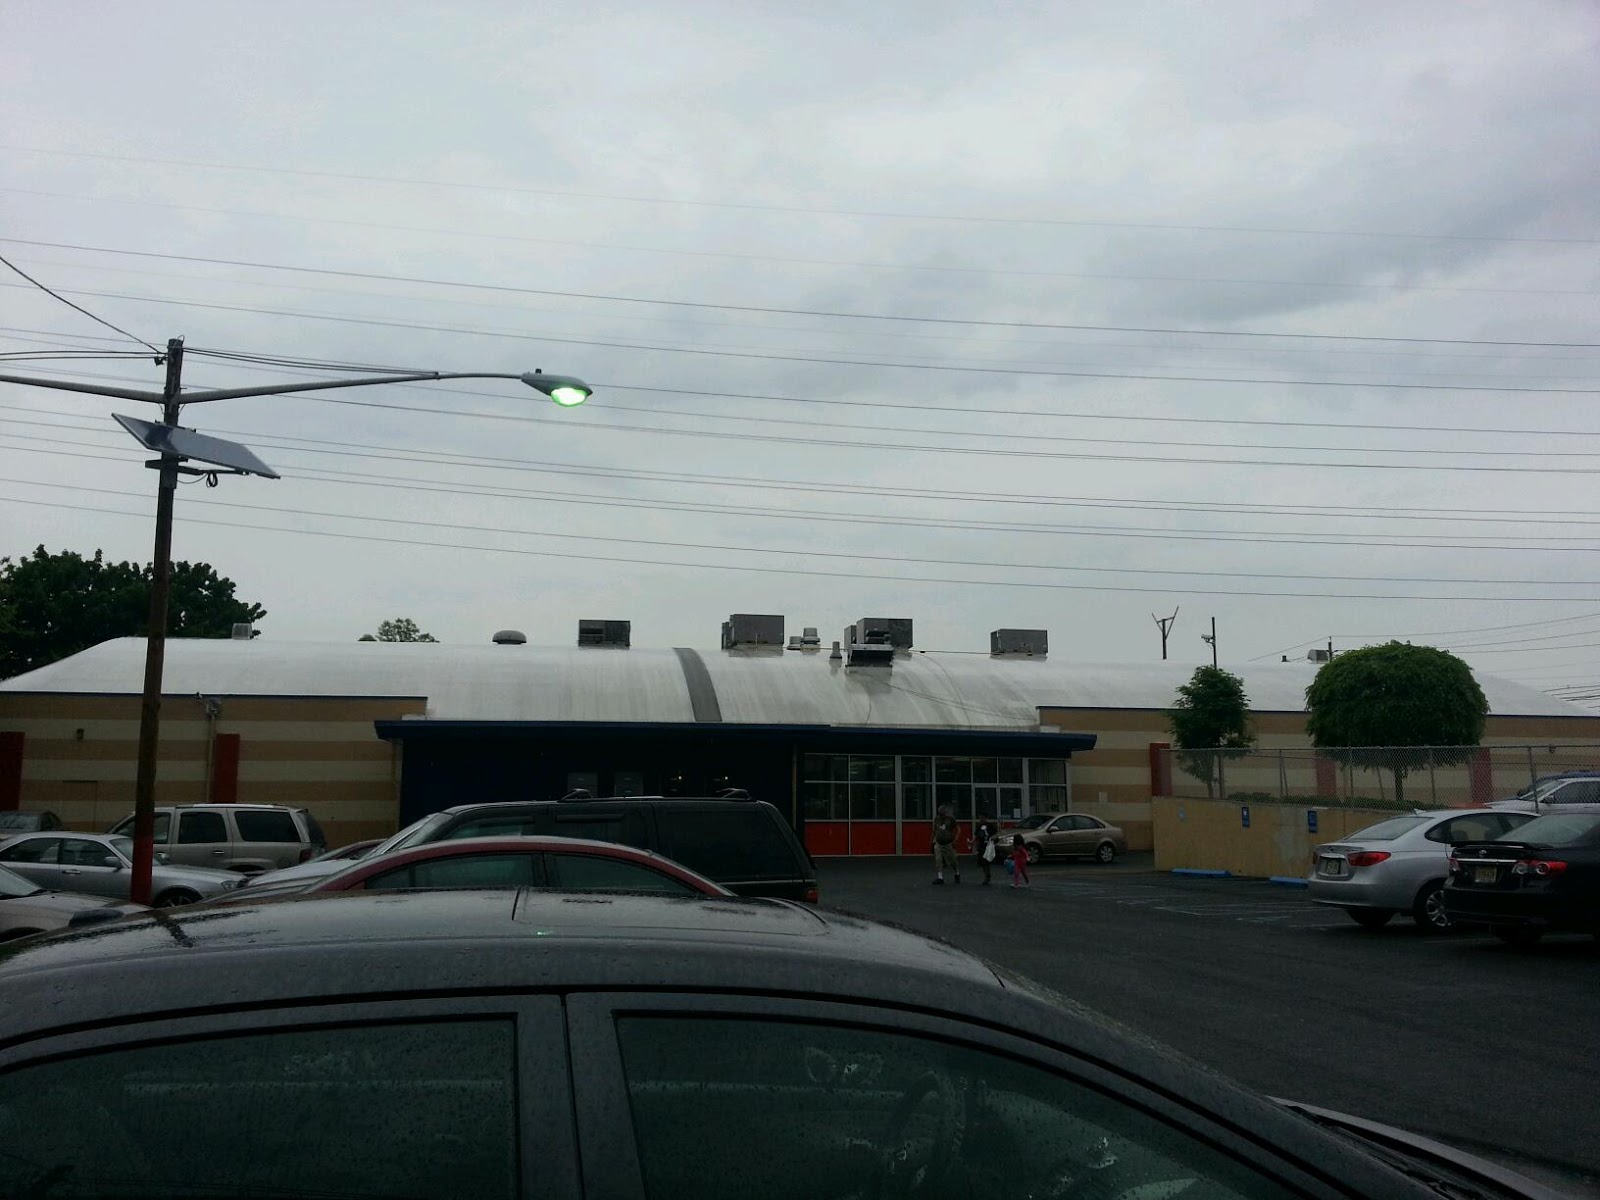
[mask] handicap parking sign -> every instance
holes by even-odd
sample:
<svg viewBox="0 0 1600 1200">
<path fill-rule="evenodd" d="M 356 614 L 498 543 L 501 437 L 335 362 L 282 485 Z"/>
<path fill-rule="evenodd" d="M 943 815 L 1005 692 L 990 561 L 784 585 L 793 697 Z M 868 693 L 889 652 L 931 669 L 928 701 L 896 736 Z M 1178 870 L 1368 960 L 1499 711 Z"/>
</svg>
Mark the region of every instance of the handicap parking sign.
<svg viewBox="0 0 1600 1200">
<path fill-rule="evenodd" d="M 1241 824 L 1242 828 L 1250 828 L 1250 808 L 1247 804 L 1240 807 Z"/>
</svg>

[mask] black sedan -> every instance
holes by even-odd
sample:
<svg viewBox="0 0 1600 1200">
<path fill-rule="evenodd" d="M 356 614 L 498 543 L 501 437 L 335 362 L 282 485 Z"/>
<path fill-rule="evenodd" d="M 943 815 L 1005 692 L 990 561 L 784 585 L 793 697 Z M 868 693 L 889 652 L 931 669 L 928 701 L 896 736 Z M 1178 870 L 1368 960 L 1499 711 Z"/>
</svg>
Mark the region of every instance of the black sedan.
<svg viewBox="0 0 1600 1200">
<path fill-rule="evenodd" d="M 1486 922 L 1497 937 L 1514 945 L 1532 945 L 1546 932 L 1600 933 L 1600 809 L 1540 816 L 1494 841 L 1461 843 L 1453 849 L 1442 903 L 1453 920 Z"/>
<path fill-rule="evenodd" d="M 1009 1195 L 1081 1200 L 1553 1196 L 1460 1155 L 1254 1096 L 1134 1033 L 938 942 L 799 904 L 770 900 L 469 890 L 362 893 L 251 906 L 179 909 L 0 948 L 0 1196 L 369 1197 L 693 1197 L 697 1200 L 852 1200 Z"/>
</svg>

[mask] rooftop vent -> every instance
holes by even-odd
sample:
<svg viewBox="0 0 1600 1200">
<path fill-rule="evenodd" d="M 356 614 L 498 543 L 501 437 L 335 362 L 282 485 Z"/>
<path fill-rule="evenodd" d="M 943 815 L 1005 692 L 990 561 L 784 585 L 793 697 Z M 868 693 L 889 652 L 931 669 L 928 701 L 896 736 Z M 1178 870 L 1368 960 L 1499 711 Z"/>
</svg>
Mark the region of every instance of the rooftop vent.
<svg viewBox="0 0 1600 1200">
<path fill-rule="evenodd" d="M 254 638 L 255 634 L 252 623 L 246 622 L 242 623 L 233 623 L 231 631 L 231 639 L 248 641 Z"/>
<path fill-rule="evenodd" d="M 628 648 L 631 644 L 631 621 L 622 620 L 580 619 L 577 645 L 582 646 Z"/>
<path fill-rule="evenodd" d="M 1322 663 L 1330 661 L 1331 655 L 1329 651 L 1325 648 L 1314 648 L 1307 652 L 1306 657 L 1308 661 Z"/>
<path fill-rule="evenodd" d="M 817 627 L 804 627 L 803 633 L 799 635 L 791 635 L 788 640 L 788 649 L 806 652 L 818 652 L 821 648 L 821 640 L 818 634 Z"/>
<path fill-rule="evenodd" d="M 1046 657 L 1048 648 L 1048 632 L 1044 630 L 1014 629 L 1001 629 L 990 632 L 990 654 L 995 657 Z"/>
<path fill-rule="evenodd" d="M 843 637 L 848 664 L 852 666 L 891 665 L 896 651 L 908 651 L 912 645 L 912 620 L 898 618 L 863 618 L 845 628 Z"/>
<path fill-rule="evenodd" d="M 722 624 L 721 646 L 723 650 L 751 647 L 772 647 L 781 648 L 784 644 L 784 619 L 783 615 L 734 614 Z"/>
<path fill-rule="evenodd" d="M 495 632 L 492 639 L 493 643 L 499 645 L 521 645 L 526 643 L 527 639 L 525 634 L 518 630 L 506 629 Z"/>
</svg>

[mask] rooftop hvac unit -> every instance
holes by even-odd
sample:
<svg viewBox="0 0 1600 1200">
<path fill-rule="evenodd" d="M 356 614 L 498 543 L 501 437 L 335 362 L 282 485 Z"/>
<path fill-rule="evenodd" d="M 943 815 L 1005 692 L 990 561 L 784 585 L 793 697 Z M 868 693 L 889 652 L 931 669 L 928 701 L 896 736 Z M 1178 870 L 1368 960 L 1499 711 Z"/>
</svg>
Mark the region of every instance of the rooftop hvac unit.
<svg viewBox="0 0 1600 1200">
<path fill-rule="evenodd" d="M 512 629 L 506 629 L 495 632 L 492 639 L 493 643 L 499 645 L 521 645 L 526 644 L 527 639 L 525 634 L 521 631 Z"/>
<path fill-rule="evenodd" d="M 578 646 L 628 648 L 631 643 L 631 621 L 621 620 L 579 619 Z"/>
<path fill-rule="evenodd" d="M 1332 656 L 1330 651 L 1325 648 L 1316 648 L 1308 651 L 1306 657 L 1310 662 L 1324 663 L 1330 661 Z"/>
<path fill-rule="evenodd" d="M 1048 645 L 1048 634 L 1046 630 L 1010 629 L 1001 629 L 990 632 L 991 656 L 1023 656 L 1046 657 Z"/>
<path fill-rule="evenodd" d="M 784 644 L 784 619 L 783 615 L 734 614 L 722 624 L 722 638 L 721 645 L 724 650 L 747 647 L 770 647 L 781 648 Z"/>
<path fill-rule="evenodd" d="M 843 641 L 845 645 L 847 663 L 852 666 L 885 666 L 892 665 L 896 651 L 908 651 L 912 644 L 912 620 L 898 618 L 864 618 L 845 628 Z"/>
<path fill-rule="evenodd" d="M 248 641 L 254 638 L 255 634 L 252 623 L 246 622 L 242 623 L 233 623 L 231 631 L 231 640 L 243 640 Z"/>
</svg>

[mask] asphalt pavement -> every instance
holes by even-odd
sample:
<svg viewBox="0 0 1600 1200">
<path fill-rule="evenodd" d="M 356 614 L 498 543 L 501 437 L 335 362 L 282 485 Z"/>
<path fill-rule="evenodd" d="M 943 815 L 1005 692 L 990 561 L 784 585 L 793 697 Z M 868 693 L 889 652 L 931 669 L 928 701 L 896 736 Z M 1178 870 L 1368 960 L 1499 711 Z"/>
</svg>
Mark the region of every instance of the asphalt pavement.
<svg viewBox="0 0 1600 1200">
<path fill-rule="evenodd" d="M 824 905 L 930 934 L 1004 965 L 1134 1026 L 1257 1090 L 1398 1125 L 1497 1159 L 1573 1194 L 1600 1196 L 1600 1153 L 1595 1100 L 1600 1053 L 1600 944 L 1588 937 L 1552 937 L 1530 950 L 1513 949 L 1480 932 L 1425 936 L 1401 918 L 1377 932 L 1362 930 L 1341 913 L 1311 904 L 1303 890 L 1259 880 L 1180 877 L 1154 871 L 1147 855 L 1110 865 L 1044 864 L 1032 869 L 1032 888 L 1012 888 L 1003 870 L 984 888 L 976 863 L 966 859 L 961 885 L 931 886 L 931 863 L 893 859 L 822 861 L 819 872 Z"/>
</svg>

